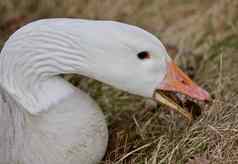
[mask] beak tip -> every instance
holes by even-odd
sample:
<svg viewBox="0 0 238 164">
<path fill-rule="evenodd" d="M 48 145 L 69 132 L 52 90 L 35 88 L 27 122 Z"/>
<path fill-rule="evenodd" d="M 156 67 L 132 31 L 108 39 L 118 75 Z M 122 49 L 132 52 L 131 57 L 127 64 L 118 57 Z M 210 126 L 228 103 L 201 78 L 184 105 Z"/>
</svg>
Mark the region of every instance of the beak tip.
<svg viewBox="0 0 238 164">
<path fill-rule="evenodd" d="M 205 90 L 203 90 L 204 100 L 205 101 L 210 99 L 210 94 Z"/>
<path fill-rule="evenodd" d="M 206 90 L 202 89 L 196 97 L 198 100 L 205 101 L 209 101 L 210 100 L 210 96 L 208 92 Z"/>
</svg>

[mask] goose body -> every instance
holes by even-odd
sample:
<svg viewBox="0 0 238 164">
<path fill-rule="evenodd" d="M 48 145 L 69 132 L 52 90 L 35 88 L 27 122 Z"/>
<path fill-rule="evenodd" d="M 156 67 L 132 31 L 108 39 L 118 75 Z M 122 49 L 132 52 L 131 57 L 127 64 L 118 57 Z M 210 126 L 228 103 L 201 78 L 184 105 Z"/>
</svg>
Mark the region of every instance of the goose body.
<svg viewBox="0 0 238 164">
<path fill-rule="evenodd" d="M 97 163 L 103 156 L 105 152 L 107 144 L 108 136 L 106 124 L 104 116 L 94 101 L 86 94 L 78 89 L 74 88 L 74 91 L 65 98 L 61 100 L 59 104 L 52 105 L 50 110 L 37 115 L 37 117 L 23 111 L 22 107 L 17 104 L 13 105 L 11 98 L 6 98 L 7 102 L 11 102 L 11 106 L 6 106 L 1 109 L 1 126 L 6 126 L 7 129 L 1 129 L 0 138 L 1 145 L 0 154 L 1 164 L 26 164 L 30 163 L 43 164 L 63 164 L 67 163 L 72 164 L 76 164 L 80 163 L 91 164 Z"/>
<path fill-rule="evenodd" d="M 187 93 L 187 90 L 171 89 L 170 83 L 166 81 L 169 67 L 167 63 L 172 62 L 160 41 L 151 34 L 137 27 L 110 21 L 92 21 L 76 19 L 48 19 L 37 21 L 29 24 L 16 31 L 8 40 L 5 44 L 1 52 L 0 59 L 0 106 L 0 164 L 96 164 L 101 160 L 106 150 L 108 138 L 108 132 L 104 116 L 99 108 L 93 100 L 85 93 L 76 88 L 57 75 L 61 74 L 74 73 L 84 75 L 106 83 L 128 92 L 146 97 L 153 97 L 155 89 L 176 90 Z M 200 99 L 207 99 L 208 97 L 205 92 L 193 86 L 193 92 L 187 94 L 191 96 Z M 154 55 L 149 60 L 141 61 L 148 57 L 148 51 Z M 143 56 L 144 52 L 145 50 L 147 56 Z"/>
</svg>

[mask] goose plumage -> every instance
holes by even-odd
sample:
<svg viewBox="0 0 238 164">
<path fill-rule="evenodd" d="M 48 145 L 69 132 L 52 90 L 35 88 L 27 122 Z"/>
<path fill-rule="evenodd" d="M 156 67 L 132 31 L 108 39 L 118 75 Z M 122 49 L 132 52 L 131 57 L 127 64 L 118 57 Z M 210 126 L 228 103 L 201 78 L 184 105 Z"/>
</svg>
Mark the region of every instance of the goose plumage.
<svg viewBox="0 0 238 164">
<path fill-rule="evenodd" d="M 88 95 L 61 78 L 60 74 L 74 73 L 90 77 L 131 93 L 150 98 L 154 97 L 173 108 L 175 107 L 155 93 L 156 90 L 167 90 L 180 92 L 201 100 L 209 99 L 208 93 L 197 86 L 173 64 L 164 47 L 160 41 L 150 33 L 138 27 L 113 21 L 100 21 L 60 18 L 39 20 L 28 24 L 17 30 L 6 42 L 1 52 L 0 61 L 0 164 L 97 164 L 105 154 L 108 140 L 108 133 L 105 118 L 99 107 Z"/>
</svg>

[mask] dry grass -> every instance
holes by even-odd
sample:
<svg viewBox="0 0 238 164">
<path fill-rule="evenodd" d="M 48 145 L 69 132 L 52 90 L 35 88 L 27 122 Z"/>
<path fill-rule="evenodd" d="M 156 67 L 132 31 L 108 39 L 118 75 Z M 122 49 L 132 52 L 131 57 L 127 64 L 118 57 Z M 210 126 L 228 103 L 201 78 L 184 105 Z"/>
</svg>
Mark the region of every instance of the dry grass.
<svg viewBox="0 0 238 164">
<path fill-rule="evenodd" d="M 1 43 L 3 43 L 16 26 L 11 24 L 5 25 L 12 17 L 25 16 L 20 22 L 49 17 L 75 17 L 99 19 L 112 19 L 126 22 L 140 26 L 152 32 L 157 35 L 168 45 L 175 47 L 177 51 L 170 51 L 176 60 L 199 84 L 208 89 L 214 98 L 210 105 L 204 107 L 204 111 L 202 115 L 189 126 L 185 124 L 179 115 L 169 112 L 162 107 L 158 107 L 154 102 L 116 90 L 93 80 L 82 77 L 72 76 L 67 77 L 71 82 L 88 92 L 91 96 L 95 98 L 105 112 L 108 119 L 110 134 L 110 144 L 106 155 L 102 163 L 105 164 L 142 164 L 173 163 L 180 164 L 187 163 L 191 164 L 222 163 L 227 164 L 238 163 L 238 72 L 237 68 L 238 60 L 238 18 L 238 0 L 200 0 L 194 1 L 182 0 L 178 1 L 172 0 L 151 0 L 147 1 L 139 0 L 122 0 L 118 1 L 108 0 L 70 0 L 66 1 L 52 0 L 51 1 L 45 0 L 36 1 L 30 0 L 0 0 L 0 10 L 1 18 L 0 22 L 1 30 Z M 12 29 L 8 29 L 11 25 Z"/>
</svg>

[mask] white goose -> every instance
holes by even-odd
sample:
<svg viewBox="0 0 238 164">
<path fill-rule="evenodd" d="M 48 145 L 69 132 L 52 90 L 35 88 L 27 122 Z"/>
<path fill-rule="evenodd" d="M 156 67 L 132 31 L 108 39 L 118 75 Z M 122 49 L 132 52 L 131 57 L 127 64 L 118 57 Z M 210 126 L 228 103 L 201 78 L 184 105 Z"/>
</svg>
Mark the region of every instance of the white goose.
<svg viewBox="0 0 238 164">
<path fill-rule="evenodd" d="M 74 73 L 84 75 L 101 81 L 128 92 L 146 97 L 152 97 L 168 105 L 191 119 L 191 115 L 169 99 L 156 90 L 164 90 L 180 92 L 200 100 L 208 99 L 208 93 L 197 86 L 172 62 L 161 42 L 151 34 L 137 27 L 112 21 L 94 21 L 74 19 L 46 19 L 31 23 L 23 27 L 13 34 L 5 44 L 1 52 L 0 61 L 0 86 L 1 90 L 0 105 L 0 164 L 95 164 L 100 161 L 104 154 L 107 146 L 108 136 L 107 127 L 102 113 L 93 100 L 84 93 L 58 76 L 60 74 Z"/>
</svg>

